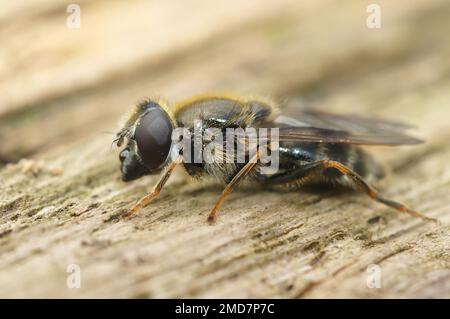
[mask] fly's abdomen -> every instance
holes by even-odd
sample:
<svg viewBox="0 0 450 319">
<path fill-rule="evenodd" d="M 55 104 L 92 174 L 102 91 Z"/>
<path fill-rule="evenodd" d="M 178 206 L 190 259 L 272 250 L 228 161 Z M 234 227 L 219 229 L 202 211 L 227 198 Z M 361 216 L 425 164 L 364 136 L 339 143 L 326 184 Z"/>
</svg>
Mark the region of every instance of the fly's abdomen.
<svg viewBox="0 0 450 319">
<path fill-rule="evenodd" d="M 279 161 L 279 171 L 271 176 L 260 176 L 260 181 L 276 184 L 281 184 L 293 186 L 302 186 L 308 184 L 338 184 L 346 186 L 352 186 L 352 183 L 338 171 L 334 169 L 328 169 L 325 171 L 315 170 L 309 171 L 308 168 L 313 163 L 328 160 L 339 162 L 357 173 L 367 181 L 375 181 L 383 177 L 384 173 L 382 167 L 367 153 L 362 149 L 356 146 L 348 144 L 308 143 L 284 142 L 280 144 L 279 152 L 280 156 Z"/>
<path fill-rule="evenodd" d="M 369 181 L 375 181 L 382 178 L 384 175 L 384 170 L 374 159 L 371 155 L 359 147 L 348 144 L 317 144 L 318 151 L 316 155 L 318 160 L 327 160 L 325 159 L 336 161 L 346 166 L 357 173 L 365 179 Z"/>
</svg>

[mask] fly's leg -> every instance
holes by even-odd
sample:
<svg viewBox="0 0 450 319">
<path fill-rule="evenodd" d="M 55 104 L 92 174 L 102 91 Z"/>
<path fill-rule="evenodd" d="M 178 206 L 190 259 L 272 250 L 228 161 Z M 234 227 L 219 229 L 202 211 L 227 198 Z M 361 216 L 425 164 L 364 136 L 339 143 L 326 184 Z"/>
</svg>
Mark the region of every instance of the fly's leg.
<svg viewBox="0 0 450 319">
<path fill-rule="evenodd" d="M 250 160 L 233 178 L 227 185 L 223 191 L 219 199 L 211 211 L 207 219 L 208 224 L 214 224 L 217 219 L 218 212 L 221 205 L 227 196 L 232 192 L 235 185 L 250 172 L 257 163 L 260 155 L 258 151 Z"/>
<path fill-rule="evenodd" d="M 155 186 L 152 192 L 141 199 L 130 209 L 126 216 L 130 218 L 131 217 L 155 198 L 159 195 L 162 189 L 176 167 L 181 161 L 181 156 L 174 161 L 170 163 L 160 177 L 159 181 Z"/>
<path fill-rule="evenodd" d="M 310 164 L 311 166 L 308 165 L 310 170 L 321 169 L 323 174 L 325 170 L 332 168 L 337 170 L 344 175 L 350 178 L 356 185 L 359 189 L 363 191 L 374 200 L 384 204 L 385 205 L 395 209 L 403 213 L 406 213 L 414 217 L 429 221 L 438 222 L 438 220 L 427 216 L 421 213 L 411 209 L 404 205 L 398 202 L 385 198 L 373 187 L 364 180 L 361 176 L 344 165 L 338 162 L 330 160 L 326 160 L 322 161 L 316 162 Z"/>
</svg>

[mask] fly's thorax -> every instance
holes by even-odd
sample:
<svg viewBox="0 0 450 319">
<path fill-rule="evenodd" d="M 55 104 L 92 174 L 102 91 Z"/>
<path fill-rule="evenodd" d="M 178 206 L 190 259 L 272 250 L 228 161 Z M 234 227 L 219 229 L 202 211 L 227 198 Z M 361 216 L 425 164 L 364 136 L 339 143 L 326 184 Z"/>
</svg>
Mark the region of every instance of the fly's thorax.
<svg viewBox="0 0 450 319">
<path fill-rule="evenodd" d="M 265 119 L 275 112 L 275 104 L 271 101 L 260 98 L 234 96 L 225 94 L 208 94 L 199 96 L 181 102 L 174 107 L 174 114 L 179 126 L 190 127 L 195 120 L 200 120 L 211 125 L 222 127 L 247 127 Z"/>
<path fill-rule="evenodd" d="M 183 162 L 188 173 L 193 176 L 200 177 L 206 174 L 221 180 L 228 181 L 239 171 L 256 151 L 255 147 L 257 143 L 256 139 L 258 135 L 256 127 L 271 115 L 274 110 L 274 103 L 264 99 L 259 98 L 234 96 L 225 94 L 209 94 L 195 97 L 175 105 L 174 110 L 174 115 L 179 128 L 186 128 L 190 135 L 189 142 L 183 141 Z M 245 145 L 237 141 L 241 136 L 255 135 L 253 145 Z"/>
<path fill-rule="evenodd" d="M 187 172 L 193 177 L 198 178 L 208 175 L 213 177 L 220 181 L 229 182 L 232 178 L 243 166 L 249 157 L 248 149 L 244 149 L 244 156 L 237 156 L 242 153 L 236 142 L 234 134 L 228 134 L 233 128 L 203 126 L 200 131 L 193 127 L 186 131 L 189 135 L 187 139 L 183 139 L 183 144 L 181 150 L 183 157 L 183 164 Z"/>
</svg>

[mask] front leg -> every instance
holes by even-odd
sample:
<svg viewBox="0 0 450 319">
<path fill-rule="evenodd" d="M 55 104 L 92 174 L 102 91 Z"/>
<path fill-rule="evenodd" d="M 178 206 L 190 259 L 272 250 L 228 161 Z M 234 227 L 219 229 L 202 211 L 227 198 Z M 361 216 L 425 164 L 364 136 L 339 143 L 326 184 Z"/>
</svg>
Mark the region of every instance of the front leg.
<svg viewBox="0 0 450 319">
<path fill-rule="evenodd" d="M 160 178 L 158 182 L 155 186 L 152 192 L 141 199 L 129 210 L 126 216 L 130 218 L 142 208 L 145 206 L 160 194 L 161 191 L 167 181 L 178 164 L 181 163 L 182 158 L 180 155 L 176 160 L 170 163 L 165 169 Z"/>
</svg>

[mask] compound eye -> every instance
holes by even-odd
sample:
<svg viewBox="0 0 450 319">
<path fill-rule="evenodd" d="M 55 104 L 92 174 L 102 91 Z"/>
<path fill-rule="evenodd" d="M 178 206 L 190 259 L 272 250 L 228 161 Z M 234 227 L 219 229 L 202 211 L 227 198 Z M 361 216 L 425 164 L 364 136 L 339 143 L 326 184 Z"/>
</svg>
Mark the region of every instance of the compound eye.
<svg viewBox="0 0 450 319">
<path fill-rule="evenodd" d="M 156 107 L 147 111 L 140 119 L 140 121 L 136 128 L 134 137 L 137 144 L 138 153 L 145 166 L 149 169 L 157 169 L 163 164 L 168 157 L 171 145 L 171 138 L 173 127 L 168 115 L 164 110 L 158 107 Z"/>
</svg>

